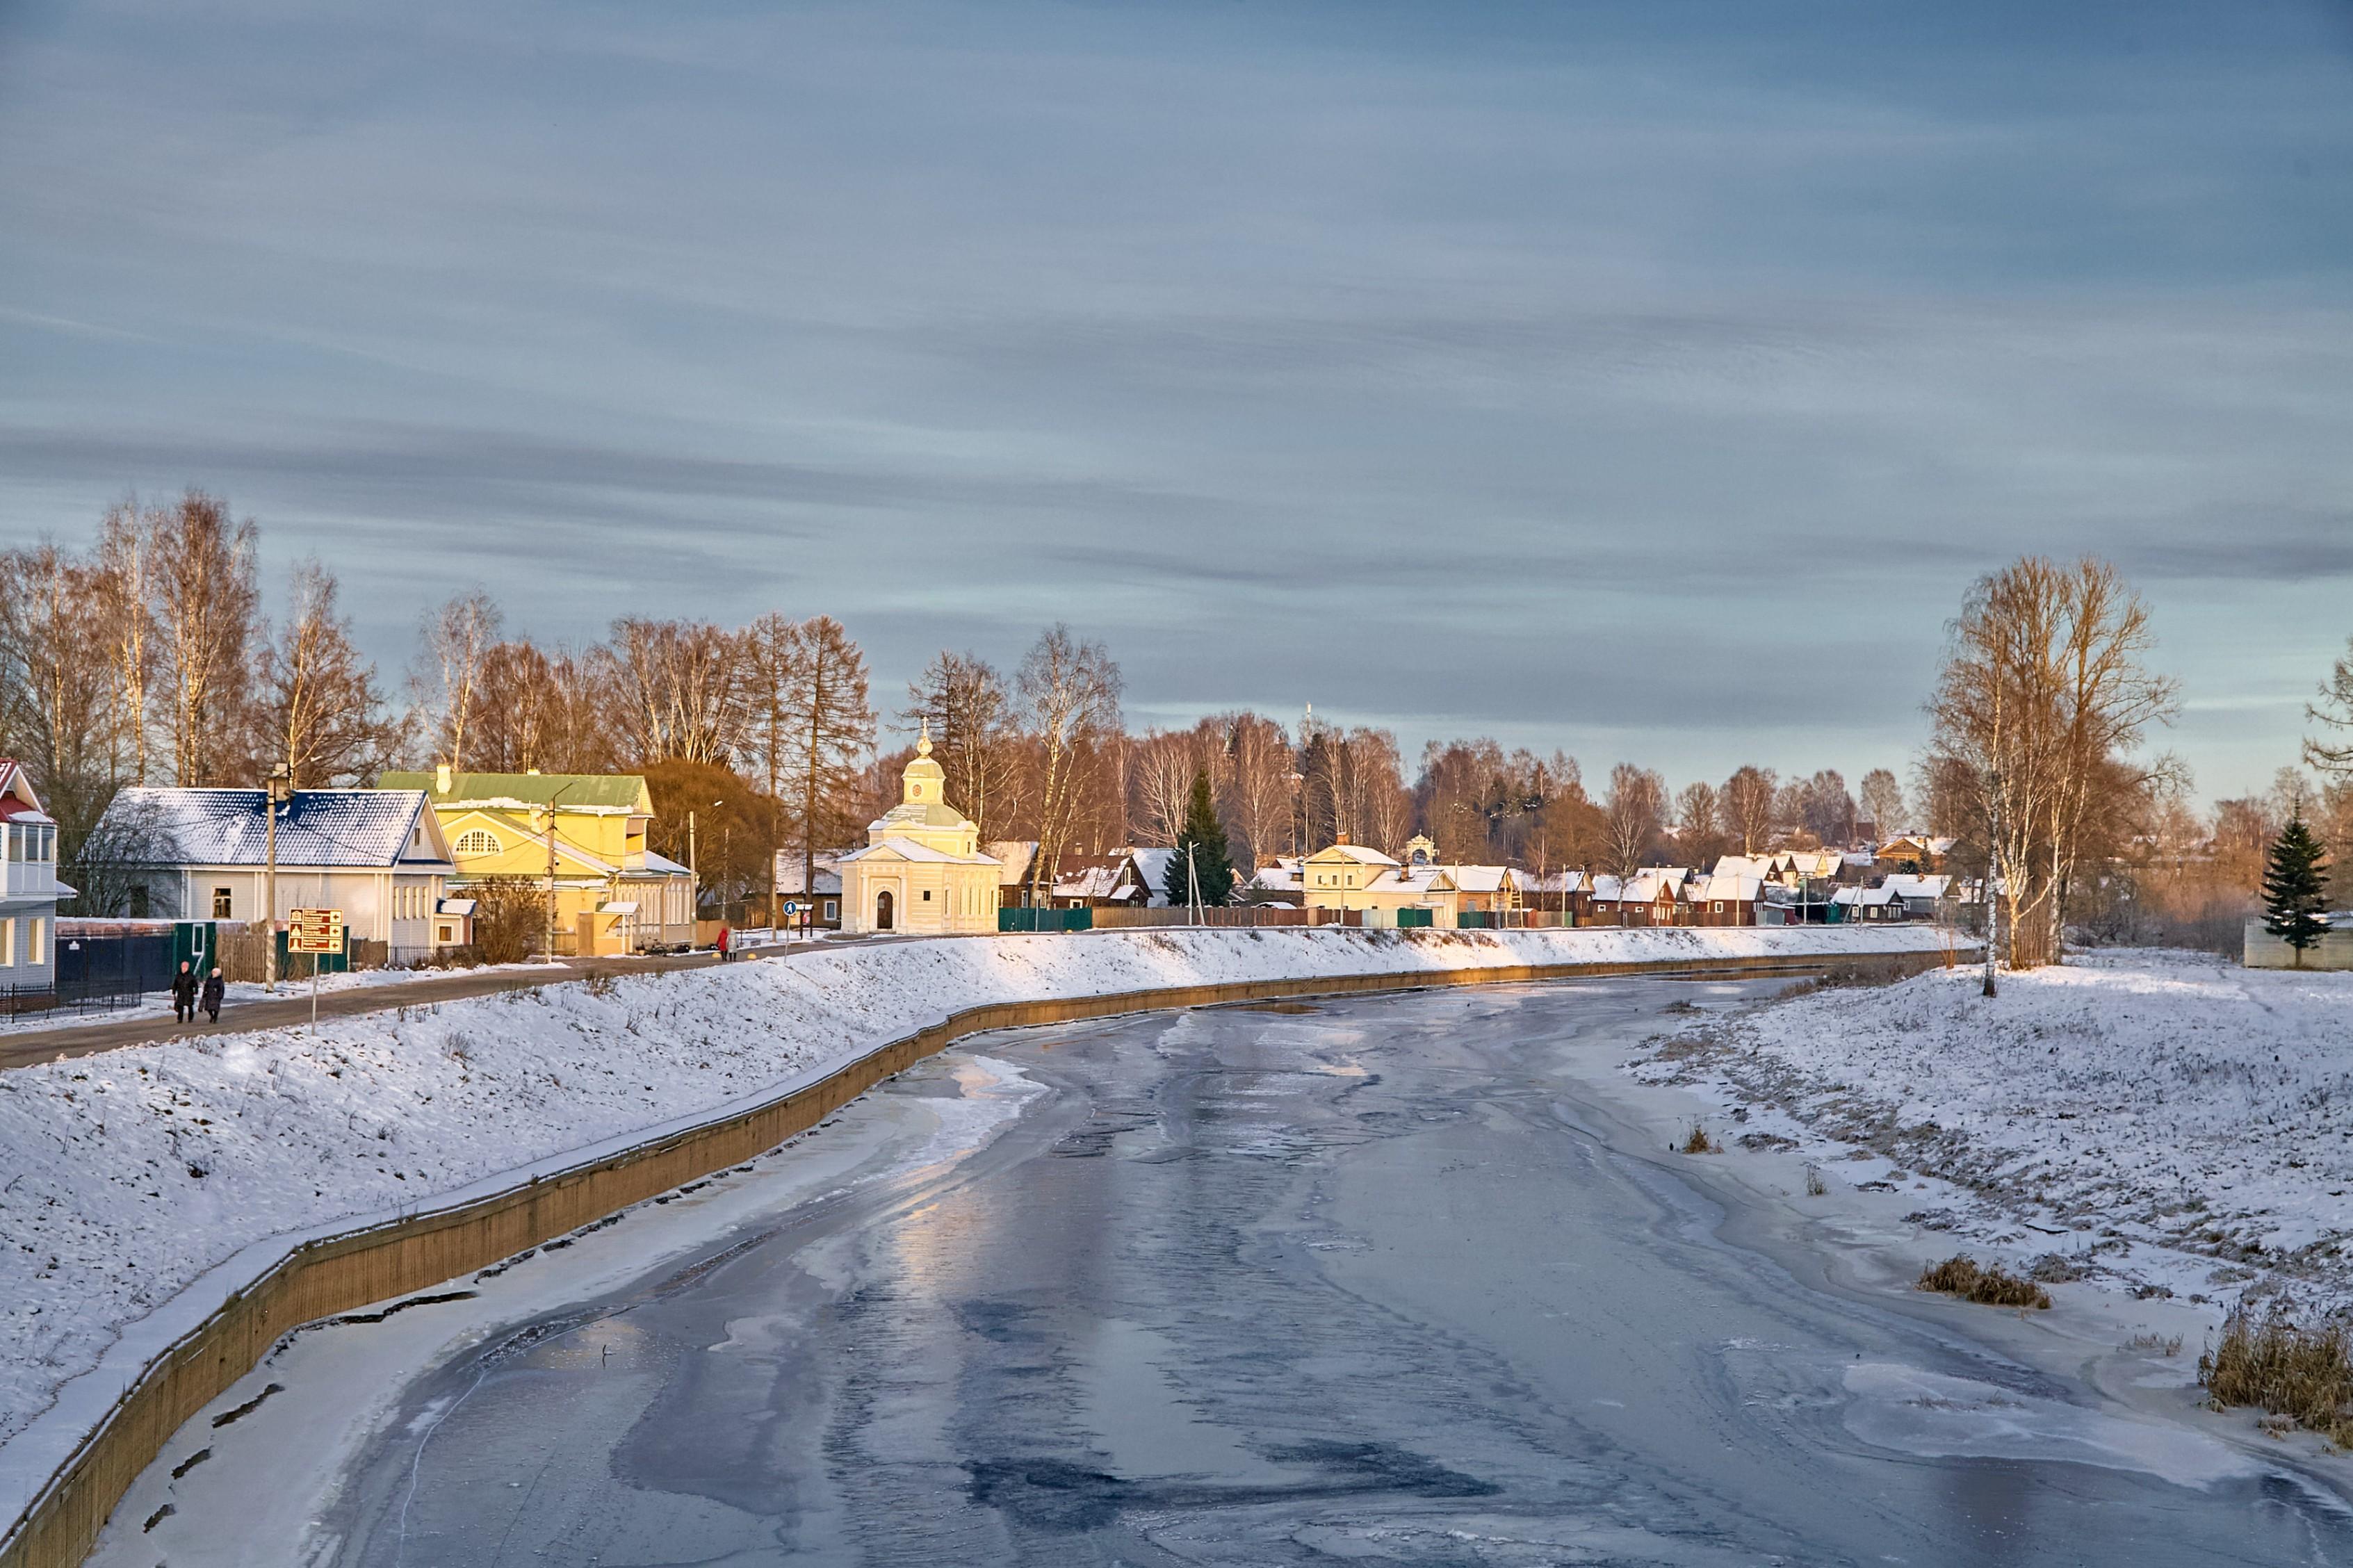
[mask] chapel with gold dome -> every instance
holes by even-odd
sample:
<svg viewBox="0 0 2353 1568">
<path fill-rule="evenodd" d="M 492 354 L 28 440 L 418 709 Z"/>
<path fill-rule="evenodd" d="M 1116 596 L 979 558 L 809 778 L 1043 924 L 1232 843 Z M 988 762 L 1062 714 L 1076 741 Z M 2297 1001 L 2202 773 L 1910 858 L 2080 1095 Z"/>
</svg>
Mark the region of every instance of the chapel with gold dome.
<svg viewBox="0 0 2353 1568">
<path fill-rule="evenodd" d="M 902 773 L 902 801 L 868 826 L 869 845 L 840 858 L 842 931 L 944 934 L 994 932 L 997 929 L 1000 863 L 978 850 L 978 826 L 945 801 L 945 771 L 933 759 L 926 721 L 913 757 Z"/>
</svg>

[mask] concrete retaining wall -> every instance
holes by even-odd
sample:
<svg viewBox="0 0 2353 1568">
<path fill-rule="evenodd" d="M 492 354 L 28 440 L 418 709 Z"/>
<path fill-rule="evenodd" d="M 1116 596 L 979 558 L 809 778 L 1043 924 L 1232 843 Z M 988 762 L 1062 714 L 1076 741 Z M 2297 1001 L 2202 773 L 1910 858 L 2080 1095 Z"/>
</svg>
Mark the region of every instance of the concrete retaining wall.
<svg viewBox="0 0 2353 1568">
<path fill-rule="evenodd" d="M 764 1152 L 816 1123 L 871 1087 L 970 1034 L 1121 1015 L 1256 1000 L 1658 973 L 1732 977 L 1863 968 L 1911 974 L 1943 962 L 1933 952 L 1828 954 L 1661 963 L 1595 963 L 1195 985 L 1112 995 L 976 1006 L 844 1064 L 821 1080 L 763 1104 L 470 1203 L 302 1244 L 153 1362 L 100 1426 L 90 1434 L 0 1543 L 0 1568 L 70 1568 L 83 1561 L 119 1500 L 183 1425 L 258 1363 L 286 1332 L 306 1322 L 437 1285 L 545 1243 L 605 1215 Z"/>
</svg>

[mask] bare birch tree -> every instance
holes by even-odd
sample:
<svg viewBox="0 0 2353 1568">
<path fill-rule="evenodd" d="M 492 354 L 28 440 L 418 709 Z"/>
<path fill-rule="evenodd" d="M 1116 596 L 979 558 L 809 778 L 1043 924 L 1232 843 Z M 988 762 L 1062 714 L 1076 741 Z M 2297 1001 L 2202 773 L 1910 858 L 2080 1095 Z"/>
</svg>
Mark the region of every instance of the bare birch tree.
<svg viewBox="0 0 2353 1568">
<path fill-rule="evenodd" d="M 2307 715 L 2346 740 L 2342 745 L 2329 745 L 2316 740 L 2307 740 L 2303 746 L 2306 762 L 2337 777 L 2353 779 L 2353 638 L 2348 638 L 2347 651 L 2335 661 L 2328 678 L 2318 689 L 2319 701 L 2306 705 Z"/>
<path fill-rule="evenodd" d="M 14 754 L 25 763 L 47 808 L 58 820 L 64 858 L 70 860 L 111 796 L 117 779 L 115 687 L 110 652 L 114 629 L 102 584 L 103 569 L 46 542 L 0 554 L 0 754 Z"/>
<path fill-rule="evenodd" d="M 908 690 L 909 707 L 899 714 L 902 724 L 929 724 L 934 745 L 934 758 L 944 769 L 948 801 L 980 826 L 983 843 L 1003 837 L 1018 763 L 1010 727 L 1009 696 L 1003 677 L 977 656 L 943 651 L 936 655 Z"/>
<path fill-rule="evenodd" d="M 373 781 L 399 748 L 399 730 L 386 719 L 373 665 L 364 658 L 351 639 L 349 620 L 338 612 L 338 583 L 315 559 L 299 562 L 294 570 L 288 623 L 274 646 L 264 647 L 261 674 L 259 760 L 267 764 L 286 763 L 299 789 L 364 784 Z"/>
<path fill-rule="evenodd" d="M 237 750 L 247 732 L 259 597 L 257 578 L 258 533 L 254 522 L 233 523 L 225 502 L 193 489 L 164 512 L 153 536 L 153 605 L 158 633 L 156 669 L 164 689 L 174 782 L 184 787 L 239 783 Z"/>
<path fill-rule="evenodd" d="M 1121 673 L 1101 643 L 1075 638 L 1067 625 L 1058 624 L 1044 633 L 1024 659 L 1016 679 L 1021 710 L 1040 756 L 1038 805 L 1039 848 L 1030 870 L 1029 902 L 1039 902 L 1041 880 L 1048 888 L 1083 802 L 1095 785 L 1103 743 L 1120 734 Z"/>
<path fill-rule="evenodd" d="M 1878 768 L 1865 773 L 1859 788 L 1862 815 L 1873 824 L 1874 829 L 1882 842 L 1911 826 L 1905 819 L 1905 801 L 1901 784 L 1892 770 Z"/>
<path fill-rule="evenodd" d="M 478 589 L 456 595 L 424 616 L 421 625 L 422 653 L 411 684 L 429 708 L 428 726 L 437 760 L 445 760 L 454 771 L 466 769 L 469 729 L 475 716 L 484 660 L 498 639 L 503 615 L 486 594 Z"/>
<path fill-rule="evenodd" d="M 744 738 L 746 650 L 739 637 L 710 623 L 625 618 L 615 621 L 603 658 L 619 742 L 639 764 L 670 758 L 724 766 L 731 763 Z"/>
<path fill-rule="evenodd" d="M 1623 882 L 1641 868 L 1648 851 L 1662 831 L 1667 799 L 1666 784 L 1658 773 L 1622 763 L 1612 768 L 1609 788 L 1602 805 L 1603 847 L 1609 870 Z"/>
<path fill-rule="evenodd" d="M 2160 775 L 2162 764 L 2137 770 L 2125 763 L 2150 724 L 2169 722 L 2177 703 L 2174 682 L 2147 671 L 2142 661 L 2154 641 L 2145 607 L 2108 563 L 2087 558 L 2068 567 L 2031 556 L 1979 582 L 1966 600 L 1930 711 L 1936 727 L 1932 745 L 1953 778 L 1973 794 L 1989 847 L 1989 876 L 1998 889 L 2008 931 L 2010 966 L 2020 969 L 2059 961 L 2070 891 L 2087 826 L 2112 808 L 2106 793 L 2146 789 Z"/>
<path fill-rule="evenodd" d="M 153 661 L 154 639 L 153 542 L 163 517 L 161 512 L 142 513 L 133 501 L 125 501 L 110 508 L 100 525 L 99 599 L 111 628 L 108 660 L 113 675 L 112 718 L 119 773 L 132 784 L 146 784 L 150 769 L 149 696 L 153 681 Z"/>
<path fill-rule="evenodd" d="M 1293 755 L 1283 726 L 1254 713 L 1246 712 L 1235 715 L 1231 726 L 1233 816 L 1245 858 L 1235 862 L 1248 871 L 1266 863 L 1280 853 L 1290 837 Z M 1380 803 L 1375 802 L 1374 813 L 1378 817 Z"/>
<path fill-rule="evenodd" d="M 1726 832 L 1739 839 L 1743 856 L 1752 856 L 1771 845 L 1776 793 L 1774 771 L 1749 765 L 1737 768 L 1727 779 L 1720 794 L 1720 806 Z"/>
</svg>

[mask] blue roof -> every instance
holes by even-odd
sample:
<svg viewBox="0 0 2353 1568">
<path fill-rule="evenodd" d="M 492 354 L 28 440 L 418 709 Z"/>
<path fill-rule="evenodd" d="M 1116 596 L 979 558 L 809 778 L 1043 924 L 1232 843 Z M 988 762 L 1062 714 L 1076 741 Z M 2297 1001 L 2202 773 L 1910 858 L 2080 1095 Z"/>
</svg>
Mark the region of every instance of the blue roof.
<svg viewBox="0 0 2353 1568">
<path fill-rule="evenodd" d="M 107 826 L 123 830 L 128 844 L 153 843 L 153 853 L 132 849 L 129 858 L 142 863 L 201 866 L 261 866 L 267 858 L 267 792 L 261 789 L 137 788 L 121 790 L 104 816 Z M 279 815 L 275 857 L 281 867 L 357 868 L 389 867 L 402 860 L 420 816 L 428 808 L 422 790 L 297 790 Z M 411 863 L 442 864 L 428 840 L 426 851 L 405 857 Z"/>
</svg>

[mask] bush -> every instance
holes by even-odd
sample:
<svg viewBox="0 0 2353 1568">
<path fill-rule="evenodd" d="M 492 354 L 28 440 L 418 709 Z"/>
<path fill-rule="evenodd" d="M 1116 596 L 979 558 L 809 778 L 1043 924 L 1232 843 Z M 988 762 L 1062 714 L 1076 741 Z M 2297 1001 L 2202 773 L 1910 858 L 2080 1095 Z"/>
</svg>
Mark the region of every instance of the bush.
<svg viewBox="0 0 2353 1568">
<path fill-rule="evenodd" d="M 2214 1409 L 2253 1405 L 2323 1435 L 2339 1447 L 2353 1447 L 2353 1360 L 2343 1326 L 2333 1325 L 2306 1330 L 2276 1313 L 2258 1324 L 2242 1309 L 2227 1319 L 2221 1342 L 2199 1359 L 2199 1378 Z"/>
<path fill-rule="evenodd" d="M 1722 1152 L 1721 1145 L 1713 1140 L 1702 1123 L 1694 1121 L 1681 1149 L 1684 1154 L 1714 1154 Z"/>
<path fill-rule="evenodd" d="M 545 942 L 548 905 L 544 890 L 530 879 L 515 877 L 494 877 L 468 884 L 465 893 L 476 900 L 474 921 L 475 945 L 484 963 L 493 964 L 521 962 L 539 952 Z"/>
<path fill-rule="evenodd" d="M 1941 1263 L 1930 1265 L 1920 1274 L 1915 1289 L 1949 1294 L 1980 1304 L 2046 1310 L 2052 1306 L 2052 1297 L 2040 1285 L 2007 1273 L 1998 1265 L 1984 1268 L 1967 1255 L 1957 1255 Z"/>
</svg>

